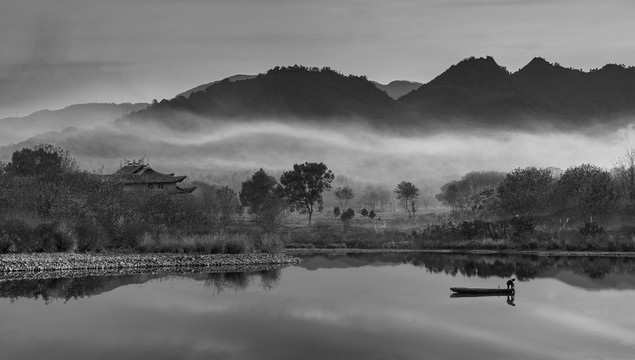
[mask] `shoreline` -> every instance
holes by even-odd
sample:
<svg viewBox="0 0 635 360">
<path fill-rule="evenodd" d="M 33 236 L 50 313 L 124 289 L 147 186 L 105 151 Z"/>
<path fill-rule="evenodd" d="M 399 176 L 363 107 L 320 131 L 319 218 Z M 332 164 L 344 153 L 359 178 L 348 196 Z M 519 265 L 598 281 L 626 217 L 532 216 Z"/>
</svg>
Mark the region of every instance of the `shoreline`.
<svg viewBox="0 0 635 360">
<path fill-rule="evenodd" d="M 402 249 L 323 249 L 289 248 L 278 254 L 267 254 L 263 253 L 249 254 L 136 254 L 116 253 L 94 254 L 59 253 L 9 254 L 0 254 L 0 282 L 23 279 L 45 279 L 61 277 L 108 276 L 143 274 L 160 274 L 198 272 L 216 273 L 227 272 L 248 272 L 267 271 L 301 263 L 303 259 L 296 257 L 321 254 L 326 255 L 412 253 L 461 254 L 482 255 L 516 255 L 533 256 L 606 257 L 635 258 L 635 252 L 600 252 L 578 251 L 519 251 L 428 249 L 420 250 Z"/>
<path fill-rule="evenodd" d="M 297 255 L 324 254 L 342 255 L 349 254 L 378 253 L 428 253 L 451 254 L 493 255 L 521 255 L 546 257 L 551 256 L 608 257 L 635 258 L 635 252 L 577 251 L 551 251 L 529 250 L 463 250 L 441 249 L 356 249 L 352 248 L 348 249 L 342 248 L 335 249 L 305 248 L 290 248 L 284 250 L 285 253 Z"/>
<path fill-rule="evenodd" d="M 209 271 L 249 271 L 253 268 L 259 269 L 300 263 L 301 259 L 283 253 L 279 254 L 267 254 L 263 253 L 251 254 L 122 254 L 115 253 L 99 254 L 52 253 L 37 253 L 33 254 L 0 254 L 0 278 L 4 278 L 11 274 L 22 273 L 66 272 L 107 273 L 120 273 L 129 270 L 137 271 L 163 269 L 163 270 L 194 269 Z"/>
</svg>

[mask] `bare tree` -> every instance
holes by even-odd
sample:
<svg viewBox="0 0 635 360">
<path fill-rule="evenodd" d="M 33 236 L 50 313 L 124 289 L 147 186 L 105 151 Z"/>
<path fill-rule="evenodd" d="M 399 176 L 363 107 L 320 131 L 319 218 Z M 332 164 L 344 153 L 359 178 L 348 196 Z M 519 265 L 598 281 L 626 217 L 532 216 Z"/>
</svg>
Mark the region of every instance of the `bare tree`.
<svg viewBox="0 0 635 360">
<path fill-rule="evenodd" d="M 623 199 L 629 203 L 635 201 L 635 148 L 632 147 L 626 150 L 625 154 L 618 159 L 614 171 L 616 181 L 622 194 Z"/>
</svg>

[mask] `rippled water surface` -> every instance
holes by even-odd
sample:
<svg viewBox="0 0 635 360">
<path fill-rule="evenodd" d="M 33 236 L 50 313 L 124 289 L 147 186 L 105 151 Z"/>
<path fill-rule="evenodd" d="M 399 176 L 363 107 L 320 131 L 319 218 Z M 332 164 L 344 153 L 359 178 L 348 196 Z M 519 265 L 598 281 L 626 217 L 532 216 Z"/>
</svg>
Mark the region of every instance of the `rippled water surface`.
<svg viewBox="0 0 635 360">
<path fill-rule="evenodd" d="M 371 255 L 346 256 L 309 256 L 301 265 L 258 273 L 141 275 L 61 279 L 0 281 L 0 359 L 13 359 L 380 359 L 635 359 L 635 259 L 605 258 L 575 258 L 417 254 Z M 516 277 L 517 294 L 513 299 L 502 297 L 450 298 L 449 286 L 503 287 L 508 277 Z"/>
</svg>

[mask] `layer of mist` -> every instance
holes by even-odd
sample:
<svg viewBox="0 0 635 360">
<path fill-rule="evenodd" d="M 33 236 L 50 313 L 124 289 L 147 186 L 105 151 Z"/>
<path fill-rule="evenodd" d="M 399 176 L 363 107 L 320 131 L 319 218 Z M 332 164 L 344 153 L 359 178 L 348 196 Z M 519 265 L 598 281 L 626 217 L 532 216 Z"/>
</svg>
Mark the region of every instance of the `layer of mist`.
<svg viewBox="0 0 635 360">
<path fill-rule="evenodd" d="M 150 122 L 109 124 L 88 130 L 78 129 L 49 133 L 0 149 L 0 159 L 8 162 L 13 151 L 45 142 L 61 146 L 77 157 L 83 169 L 114 172 L 123 160 L 144 157 L 159 171 L 178 172 L 188 176 L 192 180 L 206 180 L 222 178 L 227 173 L 248 173 L 261 168 L 274 173 L 290 169 L 295 163 L 310 162 L 324 162 L 337 175 L 343 175 L 352 180 L 372 184 L 383 184 L 392 188 L 402 180 L 437 189 L 445 182 L 459 178 L 467 172 L 481 170 L 511 171 L 515 168 L 529 166 L 566 168 L 584 163 L 589 163 L 608 168 L 635 142 L 635 130 L 632 125 L 600 135 L 551 132 L 537 133 L 510 131 L 471 132 L 467 131 L 427 134 L 423 132 L 406 135 L 370 129 L 362 125 L 352 125 L 345 122 L 329 121 L 328 125 L 308 124 L 303 121 L 213 121 L 204 118 L 200 123 L 183 131 Z"/>
</svg>

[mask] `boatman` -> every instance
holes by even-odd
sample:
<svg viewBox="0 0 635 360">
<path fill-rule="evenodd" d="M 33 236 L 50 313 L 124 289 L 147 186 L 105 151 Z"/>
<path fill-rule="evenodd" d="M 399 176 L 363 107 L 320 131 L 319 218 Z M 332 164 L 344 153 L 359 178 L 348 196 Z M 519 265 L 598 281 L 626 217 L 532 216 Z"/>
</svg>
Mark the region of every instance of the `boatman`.
<svg viewBox="0 0 635 360">
<path fill-rule="evenodd" d="M 508 280 L 506 284 L 507 284 L 507 289 L 510 290 L 508 289 L 514 290 L 514 283 L 515 279 L 512 279 Z"/>
</svg>

